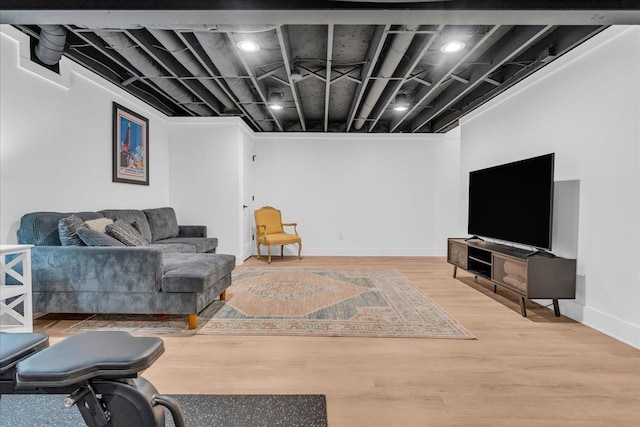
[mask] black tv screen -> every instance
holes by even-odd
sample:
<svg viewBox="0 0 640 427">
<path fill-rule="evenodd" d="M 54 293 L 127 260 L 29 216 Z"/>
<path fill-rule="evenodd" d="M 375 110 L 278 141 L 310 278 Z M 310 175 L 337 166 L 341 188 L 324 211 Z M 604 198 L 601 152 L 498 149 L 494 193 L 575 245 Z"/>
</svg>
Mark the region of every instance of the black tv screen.
<svg viewBox="0 0 640 427">
<path fill-rule="evenodd" d="M 468 234 L 508 241 L 543 249 L 551 249 L 554 173 L 554 153 L 470 172 L 469 187 Z"/>
</svg>

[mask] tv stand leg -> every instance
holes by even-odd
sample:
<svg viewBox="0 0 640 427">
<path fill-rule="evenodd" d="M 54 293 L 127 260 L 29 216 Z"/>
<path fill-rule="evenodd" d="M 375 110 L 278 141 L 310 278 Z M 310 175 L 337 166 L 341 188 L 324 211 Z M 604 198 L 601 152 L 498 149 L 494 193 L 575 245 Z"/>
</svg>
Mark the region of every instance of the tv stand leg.
<svg viewBox="0 0 640 427">
<path fill-rule="evenodd" d="M 523 317 L 527 317 L 526 306 L 526 301 L 524 296 L 522 296 L 521 295 L 520 300 L 521 313 Z"/>
<path fill-rule="evenodd" d="M 497 285 L 494 284 L 493 291 L 495 293 L 497 293 Z"/>
<path fill-rule="evenodd" d="M 457 276 L 457 267 L 458 266 L 454 265 L 453 272 L 453 278 L 456 278 Z"/>
<path fill-rule="evenodd" d="M 556 317 L 560 317 L 561 315 L 559 307 L 558 299 L 553 299 L 553 301 L 554 313 Z"/>
</svg>

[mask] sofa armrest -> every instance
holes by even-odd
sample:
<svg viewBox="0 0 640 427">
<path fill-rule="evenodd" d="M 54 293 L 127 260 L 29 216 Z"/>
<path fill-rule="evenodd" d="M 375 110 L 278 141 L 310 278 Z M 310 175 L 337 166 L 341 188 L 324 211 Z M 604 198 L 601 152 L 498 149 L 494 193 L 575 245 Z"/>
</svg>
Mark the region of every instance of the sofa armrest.
<svg viewBox="0 0 640 427">
<path fill-rule="evenodd" d="M 31 251 L 33 292 L 131 292 L 154 293 L 161 289 L 163 270 L 163 256 L 161 248 L 145 247 L 87 247 L 65 246 L 35 246 Z"/>
<path fill-rule="evenodd" d="M 207 237 L 207 226 L 201 225 L 179 225 L 179 232 L 177 237 Z"/>
</svg>

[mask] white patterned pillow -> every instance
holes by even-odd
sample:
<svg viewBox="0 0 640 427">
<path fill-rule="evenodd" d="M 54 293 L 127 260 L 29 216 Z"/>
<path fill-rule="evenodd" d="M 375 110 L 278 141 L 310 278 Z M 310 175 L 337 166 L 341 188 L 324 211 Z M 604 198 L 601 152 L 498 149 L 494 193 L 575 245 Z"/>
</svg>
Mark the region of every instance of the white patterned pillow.
<svg viewBox="0 0 640 427">
<path fill-rule="evenodd" d="M 113 219 L 107 218 L 96 218 L 98 219 L 88 220 L 84 222 L 84 223 L 87 228 L 103 233 L 106 233 L 106 226 L 114 223 Z"/>
<path fill-rule="evenodd" d="M 128 246 L 146 246 L 148 245 L 146 241 L 140 233 L 128 222 L 121 220 L 116 220 L 115 223 L 106 226 L 106 233 Z"/>
</svg>

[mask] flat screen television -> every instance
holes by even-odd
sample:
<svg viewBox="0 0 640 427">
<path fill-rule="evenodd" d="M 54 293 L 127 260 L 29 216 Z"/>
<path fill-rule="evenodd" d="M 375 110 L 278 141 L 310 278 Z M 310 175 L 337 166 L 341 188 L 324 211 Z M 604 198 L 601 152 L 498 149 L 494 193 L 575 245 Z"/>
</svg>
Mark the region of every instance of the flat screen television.
<svg viewBox="0 0 640 427">
<path fill-rule="evenodd" d="M 551 250 L 554 179 L 554 153 L 544 155 L 510 163 L 470 172 L 469 187 L 468 233 L 472 235 L 498 239 L 530 246 L 541 249 Z"/>
</svg>

